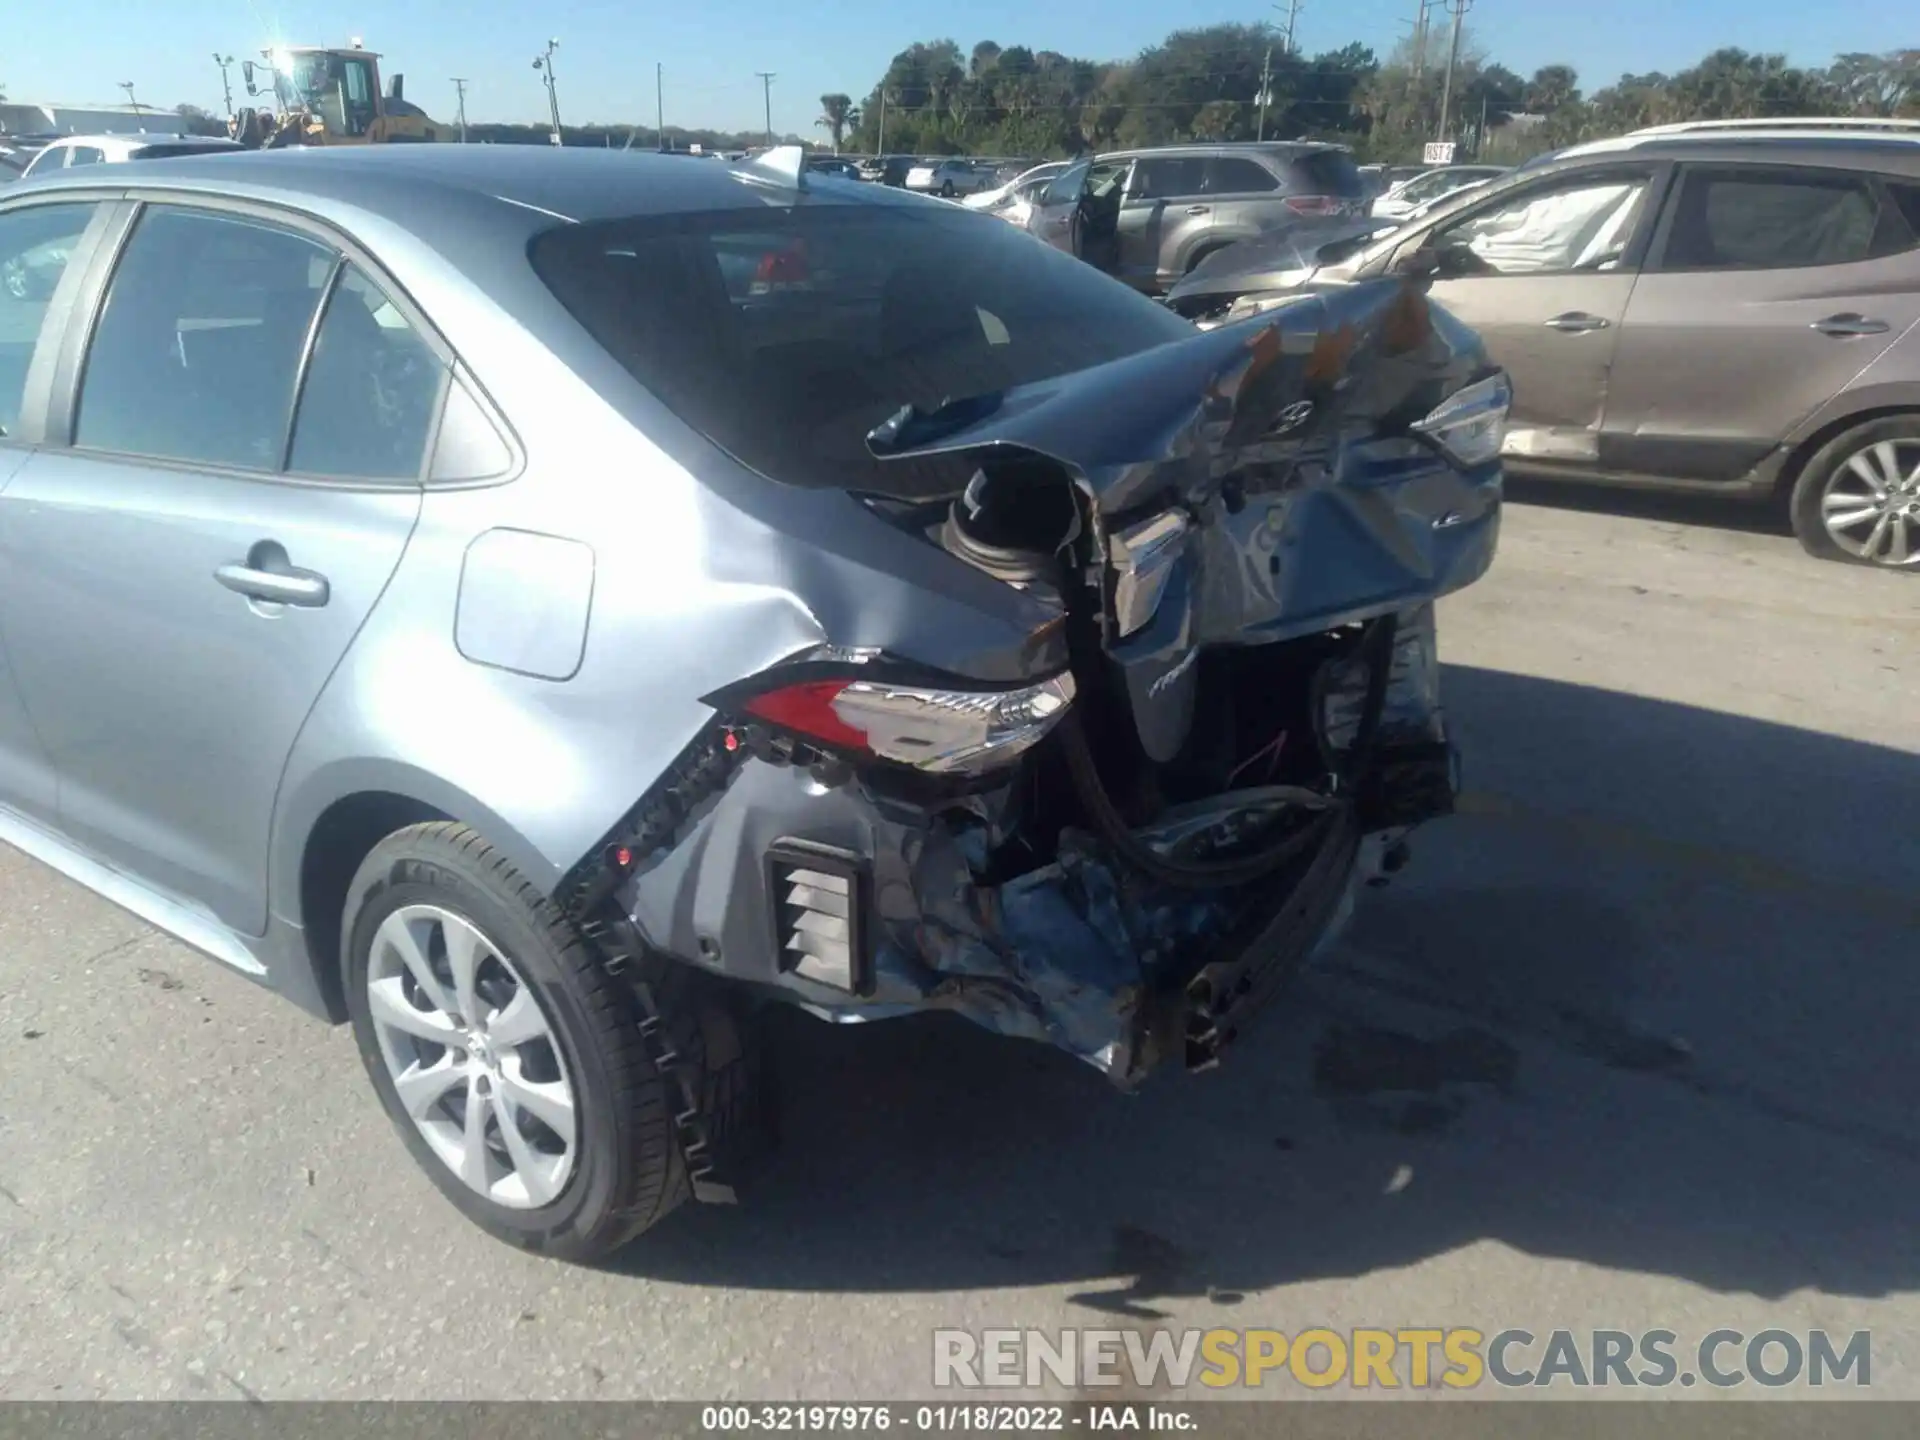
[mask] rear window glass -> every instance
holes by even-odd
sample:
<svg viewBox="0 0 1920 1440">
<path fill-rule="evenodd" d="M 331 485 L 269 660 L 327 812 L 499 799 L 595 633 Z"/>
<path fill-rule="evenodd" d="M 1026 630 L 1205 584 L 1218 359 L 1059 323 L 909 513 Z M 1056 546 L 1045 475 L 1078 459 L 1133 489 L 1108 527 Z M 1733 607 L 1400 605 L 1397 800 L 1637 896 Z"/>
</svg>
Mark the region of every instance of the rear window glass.
<svg viewBox="0 0 1920 1440">
<path fill-rule="evenodd" d="M 1330 149 L 1311 152 L 1296 159 L 1292 166 L 1295 188 L 1308 193 L 1353 196 L 1363 193 L 1364 184 L 1358 168 L 1350 154 L 1344 151 Z"/>
<path fill-rule="evenodd" d="M 815 203 L 796 207 L 650 217 L 558 228 L 536 239 L 530 254 L 536 272 L 579 322 L 666 406 L 735 457 L 772 478 L 789 483 L 860 490 L 878 481 L 865 435 L 908 403 L 924 409 L 1097 365 L 1194 333 L 1178 316 L 1000 220 L 956 209 Z M 889 477 L 921 461 L 890 461 Z"/>
</svg>

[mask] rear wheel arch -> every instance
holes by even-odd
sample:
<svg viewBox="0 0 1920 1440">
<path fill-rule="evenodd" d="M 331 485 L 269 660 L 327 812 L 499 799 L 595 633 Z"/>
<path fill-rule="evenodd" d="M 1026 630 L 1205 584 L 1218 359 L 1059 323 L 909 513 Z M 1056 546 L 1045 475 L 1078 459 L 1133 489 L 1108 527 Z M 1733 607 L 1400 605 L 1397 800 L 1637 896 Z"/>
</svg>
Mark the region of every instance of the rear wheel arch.
<svg viewBox="0 0 1920 1440">
<path fill-rule="evenodd" d="M 306 959 L 329 1020 L 343 1024 L 347 1019 L 342 958 L 344 911 L 351 881 L 365 859 L 387 837 L 415 824 L 450 820 L 451 816 L 410 796 L 388 791 L 361 791 L 341 797 L 324 810 L 306 836 L 299 863 L 300 916 Z"/>
<path fill-rule="evenodd" d="M 301 942 L 286 963 L 306 966 L 308 976 L 280 988 L 319 999 L 321 1013 L 338 1024 L 346 1019 L 341 976 L 341 923 L 348 887 L 356 869 L 379 842 L 407 826 L 432 821 L 455 821 L 469 826 L 513 863 L 521 876 L 550 891 L 564 872 L 498 813 L 430 773 L 405 764 L 351 762 L 322 769 L 291 794 L 283 794 L 272 847 L 271 906 L 274 914 L 300 928 Z"/>
<path fill-rule="evenodd" d="M 1910 388 L 1902 387 L 1897 392 L 1866 397 L 1876 402 L 1821 421 L 1817 427 L 1792 444 L 1787 457 L 1781 466 L 1773 486 L 1773 498 L 1784 506 L 1789 500 L 1808 463 L 1828 444 L 1849 430 L 1880 420 L 1920 414 L 1920 386 Z"/>
</svg>

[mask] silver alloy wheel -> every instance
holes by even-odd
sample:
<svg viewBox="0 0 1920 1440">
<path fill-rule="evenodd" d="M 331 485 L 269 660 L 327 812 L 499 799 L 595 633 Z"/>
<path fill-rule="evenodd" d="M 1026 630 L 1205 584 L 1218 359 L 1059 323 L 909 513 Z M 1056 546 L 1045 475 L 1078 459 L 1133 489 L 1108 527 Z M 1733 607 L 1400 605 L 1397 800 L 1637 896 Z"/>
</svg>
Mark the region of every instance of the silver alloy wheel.
<svg viewBox="0 0 1920 1440">
<path fill-rule="evenodd" d="M 473 1191 L 507 1208 L 530 1209 L 548 1204 L 562 1192 L 573 1171 L 578 1144 L 575 1094 L 549 1021 L 531 990 L 504 953 L 467 920 L 435 905 L 402 906 L 382 921 L 374 936 L 367 974 L 369 1011 L 384 1062 L 401 1103 L 434 1153 Z"/>
<path fill-rule="evenodd" d="M 1897 567 L 1920 564 L 1920 442 L 1920 438 L 1879 440 L 1862 448 L 1833 470 L 1821 498 L 1822 521 L 1831 540 L 1846 553 L 1878 565 Z"/>
</svg>

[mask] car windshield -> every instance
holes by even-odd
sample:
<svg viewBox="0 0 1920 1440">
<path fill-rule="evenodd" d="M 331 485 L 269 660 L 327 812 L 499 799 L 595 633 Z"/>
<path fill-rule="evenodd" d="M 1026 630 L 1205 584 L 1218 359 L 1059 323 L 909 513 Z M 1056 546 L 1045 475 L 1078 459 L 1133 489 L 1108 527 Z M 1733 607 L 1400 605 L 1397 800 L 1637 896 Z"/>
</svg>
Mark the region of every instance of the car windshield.
<svg viewBox="0 0 1920 1440">
<path fill-rule="evenodd" d="M 778 481 L 862 490 L 878 465 L 865 444 L 868 432 L 909 403 L 925 409 L 1090 367 L 1193 334 L 1179 317 L 998 219 L 957 208 L 807 204 L 781 209 L 661 216 L 562 227 L 537 238 L 530 253 L 535 271 L 581 324 L 666 406 L 741 461 Z"/>
</svg>

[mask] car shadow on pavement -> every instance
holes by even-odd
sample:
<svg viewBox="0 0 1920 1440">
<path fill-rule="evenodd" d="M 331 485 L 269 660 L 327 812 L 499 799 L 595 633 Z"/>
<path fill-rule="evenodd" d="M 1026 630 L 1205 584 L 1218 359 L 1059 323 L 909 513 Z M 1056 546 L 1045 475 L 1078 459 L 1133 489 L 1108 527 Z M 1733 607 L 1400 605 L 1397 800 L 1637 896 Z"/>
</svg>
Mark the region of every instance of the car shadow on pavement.
<svg viewBox="0 0 1920 1440">
<path fill-rule="evenodd" d="M 914 1291 L 1067 1285 L 1086 1310 L 1149 1319 L 1172 1305 L 1226 1305 L 1274 1287 L 1407 1265 L 1478 1242 L 1771 1298 L 1801 1287 L 1861 1297 L 1920 1289 L 1920 1241 L 1908 1200 L 1920 1176 L 1920 1053 L 1910 1040 L 1920 989 L 1912 938 L 1920 929 L 1920 763 L 1910 754 L 1745 718 L 1494 671 L 1449 667 L 1446 695 L 1467 766 L 1461 814 L 1417 836 L 1413 865 L 1387 889 L 1369 893 L 1355 926 L 1211 1075 L 1164 1074 L 1130 1097 L 1064 1056 L 944 1017 L 835 1029 L 787 1012 L 769 1021 L 782 1110 L 782 1142 L 736 1208 L 689 1206 L 616 1260 L 617 1270 L 681 1282 L 800 1291 Z"/>
<path fill-rule="evenodd" d="M 1791 532 L 1784 506 L 1740 497 L 1691 492 L 1670 492 L 1573 481 L 1517 478 L 1509 475 L 1505 487 L 1506 498 L 1512 502 L 1744 533 L 1788 536 Z"/>
</svg>

